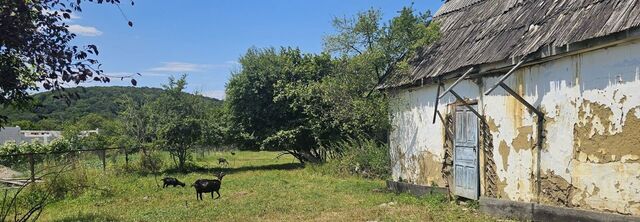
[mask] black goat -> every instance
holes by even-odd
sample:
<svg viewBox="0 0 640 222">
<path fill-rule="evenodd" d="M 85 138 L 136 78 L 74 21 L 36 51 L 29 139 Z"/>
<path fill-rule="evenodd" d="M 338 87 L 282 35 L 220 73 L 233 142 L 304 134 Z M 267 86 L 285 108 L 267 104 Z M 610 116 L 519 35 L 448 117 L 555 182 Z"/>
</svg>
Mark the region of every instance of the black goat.
<svg viewBox="0 0 640 222">
<path fill-rule="evenodd" d="M 212 179 L 214 180 L 206 179 L 200 179 L 196 180 L 192 186 L 194 187 L 196 191 L 197 199 L 201 200 L 203 199 L 202 194 L 203 193 L 211 193 L 211 197 L 214 198 L 213 195 L 214 191 L 218 196 L 214 199 L 220 198 L 221 195 L 220 195 L 219 191 L 221 187 L 221 183 L 222 179 L 225 175 L 224 173 L 219 173 L 216 175 L 218 179 Z"/>
<path fill-rule="evenodd" d="M 233 155 L 237 154 L 236 153 L 232 151 L 231 154 Z"/>
<path fill-rule="evenodd" d="M 162 179 L 163 183 L 163 188 L 165 188 L 169 186 L 174 186 L 172 187 L 180 186 L 184 187 L 185 185 L 186 184 L 181 182 L 177 179 L 172 177 L 166 177 Z"/>
<path fill-rule="evenodd" d="M 225 158 L 218 158 L 218 161 L 220 165 L 224 164 L 226 165 L 230 164 L 228 162 Z"/>
</svg>

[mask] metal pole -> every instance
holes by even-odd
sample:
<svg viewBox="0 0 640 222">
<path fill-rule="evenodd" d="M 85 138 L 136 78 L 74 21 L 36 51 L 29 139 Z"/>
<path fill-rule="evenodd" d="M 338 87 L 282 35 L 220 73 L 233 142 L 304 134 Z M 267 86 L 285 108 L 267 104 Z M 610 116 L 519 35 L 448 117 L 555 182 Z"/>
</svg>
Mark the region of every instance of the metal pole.
<svg viewBox="0 0 640 222">
<path fill-rule="evenodd" d="M 434 107 L 434 114 L 432 122 L 432 124 L 435 124 L 438 112 L 438 107 L 440 96 L 440 90 L 442 86 L 442 83 L 438 83 L 437 88 L 436 97 Z"/>
<path fill-rule="evenodd" d="M 102 150 L 101 153 L 102 164 L 103 172 L 106 171 L 106 150 Z"/>
<path fill-rule="evenodd" d="M 499 79 L 499 80 L 495 85 L 485 92 L 485 95 L 488 95 L 494 90 L 498 87 L 498 85 L 502 84 L 504 80 L 510 76 L 516 69 L 520 67 L 524 61 L 526 57 L 523 57 L 514 67 Z"/>
<path fill-rule="evenodd" d="M 30 178 L 32 182 L 35 182 L 35 161 L 32 153 L 31 153 L 29 154 L 28 155 L 29 161 L 30 175 L 31 173 Z"/>
<path fill-rule="evenodd" d="M 544 134 L 543 136 L 544 126 L 544 114 L 540 111 L 518 94 L 512 89 L 502 82 L 500 82 L 497 84 L 501 87 L 512 96 L 517 100 L 524 105 L 530 110 L 535 113 L 538 119 L 537 124 L 537 140 L 536 144 L 537 150 L 536 171 L 536 175 L 537 185 L 536 183 L 537 202 L 540 203 L 541 187 L 541 153 L 542 153 Z"/>
<path fill-rule="evenodd" d="M 124 148 L 125 158 L 125 169 L 128 169 L 129 167 L 129 162 L 128 153 L 126 147 Z"/>
<path fill-rule="evenodd" d="M 452 90 L 450 90 L 450 93 L 456 97 L 457 99 L 458 100 L 462 102 L 464 106 L 465 106 L 473 113 L 482 121 L 484 121 L 484 120 L 483 116 L 478 113 L 474 108 L 465 101 L 464 100 L 461 96 L 454 91 Z"/>
<path fill-rule="evenodd" d="M 512 89 L 505 84 L 503 83 L 499 83 L 498 85 L 500 86 L 511 95 L 524 105 L 530 110 L 536 114 L 537 116 L 542 117 L 545 115 L 519 95 Z"/>
<path fill-rule="evenodd" d="M 467 74 L 468 76 L 474 68 L 472 67 L 467 71 L 460 77 L 450 86 L 438 97 L 441 98 L 445 96 L 443 95 L 445 95 L 450 91 L 465 78 L 466 78 Z"/>
</svg>

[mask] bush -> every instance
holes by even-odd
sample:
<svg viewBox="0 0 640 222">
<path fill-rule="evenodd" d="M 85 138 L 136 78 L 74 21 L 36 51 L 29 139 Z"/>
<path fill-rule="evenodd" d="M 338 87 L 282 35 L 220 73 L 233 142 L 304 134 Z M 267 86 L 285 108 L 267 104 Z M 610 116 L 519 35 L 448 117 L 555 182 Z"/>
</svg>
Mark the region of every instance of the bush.
<svg viewBox="0 0 640 222">
<path fill-rule="evenodd" d="M 82 194 L 86 189 L 91 187 L 94 183 L 87 174 L 86 170 L 80 168 L 76 168 L 76 169 L 62 173 L 56 177 L 52 177 L 47 180 L 44 180 L 44 187 L 49 188 L 54 199 L 63 199 L 66 197 L 76 197 Z"/>
<path fill-rule="evenodd" d="M 371 178 L 384 179 L 389 177 L 390 173 L 390 159 L 388 146 L 373 139 L 360 137 L 358 138 L 352 138 L 341 141 L 333 145 L 333 150 L 337 150 L 339 154 L 336 155 L 328 160 L 325 167 L 332 171 L 341 175 L 358 175 L 367 178 Z"/>
<path fill-rule="evenodd" d="M 146 154 L 142 151 L 140 151 L 140 155 L 139 170 L 143 173 L 156 173 L 161 170 L 164 164 L 163 158 L 160 152 L 154 151 L 147 151 Z"/>
</svg>

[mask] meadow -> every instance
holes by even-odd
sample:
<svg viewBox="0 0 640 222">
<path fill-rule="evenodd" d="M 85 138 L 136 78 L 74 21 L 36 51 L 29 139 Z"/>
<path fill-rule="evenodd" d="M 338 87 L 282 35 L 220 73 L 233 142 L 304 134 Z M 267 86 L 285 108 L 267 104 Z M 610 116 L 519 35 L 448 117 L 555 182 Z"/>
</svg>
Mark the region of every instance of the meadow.
<svg viewBox="0 0 640 222">
<path fill-rule="evenodd" d="M 40 217 L 40 221 L 492 221 L 493 219 L 478 213 L 475 205 L 460 206 L 439 195 L 420 197 L 404 194 L 398 194 L 387 191 L 383 180 L 364 179 L 356 176 L 333 175 L 323 166 L 303 166 L 289 156 L 276 157 L 279 153 L 269 152 L 237 152 L 234 156 L 227 152 L 214 152 L 203 156 L 195 155 L 192 161 L 198 167 L 189 173 L 178 173 L 171 169 L 165 170 L 159 175 L 124 172 L 118 167 L 110 165 L 105 172 L 99 167 L 83 167 L 85 176 L 91 180 L 94 186 L 77 195 L 71 195 L 54 201 L 47 206 Z M 206 193 L 202 201 L 197 200 L 194 188 L 190 186 L 197 178 L 215 178 L 212 174 L 223 171 L 227 173 L 222 182 L 221 198 L 213 199 Z M 160 179 L 165 176 L 177 177 L 188 186 L 163 188 Z M 220 166 L 216 159 L 220 157 L 226 158 L 231 163 L 227 166 Z M 90 161 L 87 165 L 96 166 L 100 164 Z"/>
</svg>

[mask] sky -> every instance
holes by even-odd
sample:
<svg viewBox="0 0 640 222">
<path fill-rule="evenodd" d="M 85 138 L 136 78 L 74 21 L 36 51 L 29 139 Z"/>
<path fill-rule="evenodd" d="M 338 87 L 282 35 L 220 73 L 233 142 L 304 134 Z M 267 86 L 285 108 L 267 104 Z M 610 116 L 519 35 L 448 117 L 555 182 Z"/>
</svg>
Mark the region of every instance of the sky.
<svg viewBox="0 0 640 222">
<path fill-rule="evenodd" d="M 382 10 L 385 22 L 393 17 L 404 6 L 413 5 L 416 10 L 423 12 L 430 10 L 434 13 L 443 3 L 439 0 L 306 0 L 136 0 L 133 7 L 128 0 L 122 0 L 121 8 L 111 5 L 98 5 L 91 3 L 84 3 L 82 12 L 73 14 L 72 19 L 68 21 L 70 30 L 78 35 L 75 45 L 97 44 L 100 53 L 97 58 L 106 74 L 112 76 L 121 76 L 136 73 L 143 74 L 137 77 L 138 86 L 159 87 L 166 83 L 169 76 L 177 76 L 187 73 L 187 92 L 198 92 L 206 96 L 223 99 L 225 85 L 233 72 L 241 68 L 236 61 L 251 47 L 259 48 L 288 46 L 300 48 L 303 52 L 318 53 L 323 50 L 323 37 L 335 33 L 330 21 L 336 17 L 350 17 L 361 11 L 373 8 Z M 131 86 L 130 80 L 121 81 L 118 77 L 108 84 L 89 82 L 83 86 L 106 85 L 116 85 Z M 127 25 L 128 19 L 134 23 L 133 28 Z"/>
</svg>

